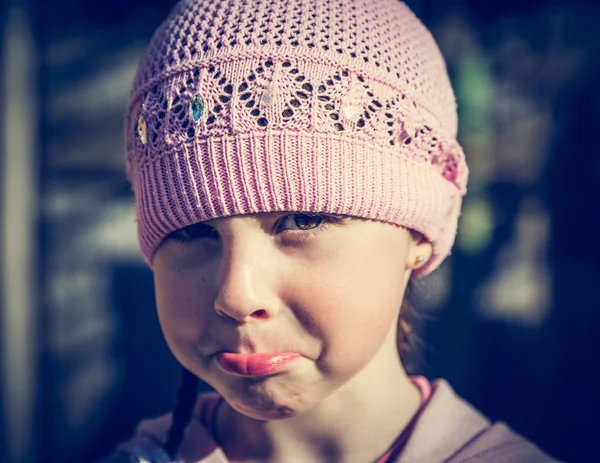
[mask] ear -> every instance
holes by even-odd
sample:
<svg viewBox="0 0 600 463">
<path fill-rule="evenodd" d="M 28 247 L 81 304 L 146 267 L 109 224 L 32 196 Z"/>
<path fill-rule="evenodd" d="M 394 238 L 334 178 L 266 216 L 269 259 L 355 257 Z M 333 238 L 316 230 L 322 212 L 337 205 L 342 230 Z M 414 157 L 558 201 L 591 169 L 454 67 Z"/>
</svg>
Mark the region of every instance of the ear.
<svg viewBox="0 0 600 463">
<path fill-rule="evenodd" d="M 423 266 L 432 256 L 433 252 L 433 248 L 431 244 L 420 232 L 410 231 L 411 237 L 411 241 L 409 245 L 409 249 L 407 255 L 407 259 L 406 263 L 407 269 L 415 270 Z"/>
</svg>

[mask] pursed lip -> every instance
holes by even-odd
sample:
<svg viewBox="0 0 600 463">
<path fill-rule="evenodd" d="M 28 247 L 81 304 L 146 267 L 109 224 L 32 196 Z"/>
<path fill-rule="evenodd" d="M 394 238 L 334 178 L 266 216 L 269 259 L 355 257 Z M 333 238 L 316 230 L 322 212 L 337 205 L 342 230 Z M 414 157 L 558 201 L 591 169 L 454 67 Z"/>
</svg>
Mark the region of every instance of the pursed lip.
<svg viewBox="0 0 600 463">
<path fill-rule="evenodd" d="M 291 352 L 267 353 L 248 353 L 220 352 L 215 355 L 215 359 L 218 366 L 225 372 L 241 376 L 253 377 L 264 376 L 280 373 L 289 369 L 294 362 L 302 357 L 299 353 Z"/>
</svg>

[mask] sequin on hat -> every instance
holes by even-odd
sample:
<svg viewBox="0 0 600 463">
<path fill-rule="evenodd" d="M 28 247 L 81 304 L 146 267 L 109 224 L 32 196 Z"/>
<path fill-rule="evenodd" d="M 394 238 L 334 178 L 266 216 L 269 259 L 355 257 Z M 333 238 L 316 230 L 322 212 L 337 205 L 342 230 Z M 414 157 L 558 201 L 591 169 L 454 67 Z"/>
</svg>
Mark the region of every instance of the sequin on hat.
<svg viewBox="0 0 600 463">
<path fill-rule="evenodd" d="M 148 141 L 147 136 L 147 126 L 146 121 L 143 115 L 140 115 L 138 119 L 137 126 L 137 133 L 139 138 L 143 145 L 146 145 Z"/>
<path fill-rule="evenodd" d="M 204 100 L 201 94 L 196 94 L 192 99 L 190 103 L 190 115 L 195 123 L 198 123 L 202 118 L 204 114 Z"/>
</svg>

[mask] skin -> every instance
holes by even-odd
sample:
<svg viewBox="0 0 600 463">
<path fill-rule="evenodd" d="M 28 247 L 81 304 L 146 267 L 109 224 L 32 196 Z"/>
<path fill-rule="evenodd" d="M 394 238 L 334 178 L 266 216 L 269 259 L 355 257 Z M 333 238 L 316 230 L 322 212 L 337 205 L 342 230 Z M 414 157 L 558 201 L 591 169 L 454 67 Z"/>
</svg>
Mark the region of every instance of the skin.
<svg viewBox="0 0 600 463">
<path fill-rule="evenodd" d="M 374 461 L 388 449 L 419 408 L 420 394 L 407 376 L 397 352 L 397 320 L 407 283 L 420 255 L 427 260 L 431 255 L 432 245 L 401 227 L 378 221 L 327 215 L 312 217 L 300 213 L 278 212 L 243 215 L 212 220 L 175 232 L 160 247 L 155 255 L 154 270 L 159 319 L 168 345 L 179 362 L 222 394 L 225 399 L 217 414 L 217 440 L 231 461 L 292 462 L 357 462 Z M 249 378 L 227 373 L 217 365 L 214 354 L 220 351 L 247 353 L 297 352 L 302 356 L 285 372 L 267 377 Z"/>
</svg>

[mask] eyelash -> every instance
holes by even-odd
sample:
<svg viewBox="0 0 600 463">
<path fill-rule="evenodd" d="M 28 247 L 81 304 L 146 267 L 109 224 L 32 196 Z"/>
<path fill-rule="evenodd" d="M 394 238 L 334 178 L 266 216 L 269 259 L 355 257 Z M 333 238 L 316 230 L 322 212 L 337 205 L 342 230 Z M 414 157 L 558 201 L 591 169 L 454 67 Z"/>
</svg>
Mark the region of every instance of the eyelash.
<svg viewBox="0 0 600 463">
<path fill-rule="evenodd" d="M 318 218 L 322 219 L 320 223 L 314 228 L 306 230 L 284 230 L 284 231 L 293 235 L 303 235 L 302 238 L 305 239 L 307 234 L 311 237 L 315 236 L 329 229 L 333 225 L 340 222 L 340 220 L 333 217 L 322 214 L 314 213 L 297 213 L 285 216 L 281 219 L 285 220 L 293 217 L 298 215 L 307 216 L 314 218 Z"/>
<path fill-rule="evenodd" d="M 310 237 L 315 236 L 323 232 L 333 225 L 341 222 L 342 218 L 333 217 L 328 215 L 316 213 L 294 213 L 282 217 L 281 221 L 298 216 L 308 216 L 317 219 L 322 219 L 320 223 L 315 227 L 307 230 L 283 230 L 283 232 L 292 234 L 293 235 L 305 235 L 302 239 L 306 239 L 306 234 Z M 185 227 L 171 233 L 168 238 L 183 244 L 187 244 L 211 237 L 210 235 L 194 238 L 190 238 L 182 236 L 187 227 Z M 207 225 L 209 233 L 215 232 L 215 229 Z"/>
</svg>

